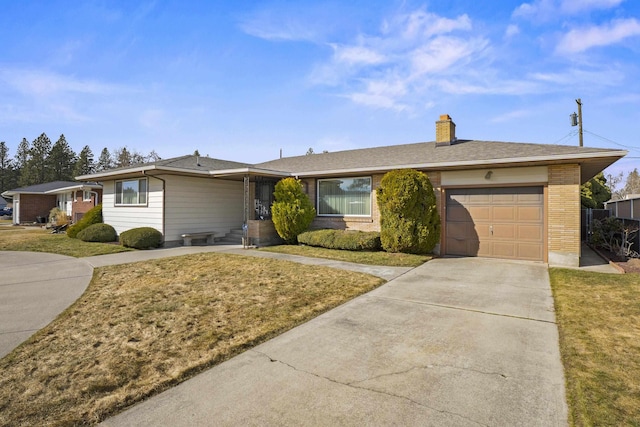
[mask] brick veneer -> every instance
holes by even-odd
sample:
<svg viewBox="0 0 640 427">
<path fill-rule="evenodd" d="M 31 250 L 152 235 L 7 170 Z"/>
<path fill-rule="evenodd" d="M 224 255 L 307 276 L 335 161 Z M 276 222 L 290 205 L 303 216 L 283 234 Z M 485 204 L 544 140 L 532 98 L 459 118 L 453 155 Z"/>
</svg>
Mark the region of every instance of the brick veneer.
<svg viewBox="0 0 640 427">
<path fill-rule="evenodd" d="M 566 165 L 549 165 L 548 170 L 548 202 L 547 206 L 548 218 L 548 244 L 549 264 L 575 266 L 579 266 L 580 248 L 580 167 L 576 163 Z"/>
<path fill-rule="evenodd" d="M 20 218 L 20 222 L 23 223 L 36 222 L 36 217 L 41 216 L 48 218 L 50 210 L 56 206 L 56 195 L 28 194 L 21 194 L 19 200 Z"/>
<path fill-rule="evenodd" d="M 82 216 L 96 205 L 96 194 L 91 193 L 91 200 L 87 201 L 83 201 L 83 191 L 74 191 L 74 200 L 72 206 L 72 221 L 78 221 Z M 98 195 L 98 201 L 102 200 L 102 190 L 98 189 L 99 190 L 94 190 Z"/>
</svg>

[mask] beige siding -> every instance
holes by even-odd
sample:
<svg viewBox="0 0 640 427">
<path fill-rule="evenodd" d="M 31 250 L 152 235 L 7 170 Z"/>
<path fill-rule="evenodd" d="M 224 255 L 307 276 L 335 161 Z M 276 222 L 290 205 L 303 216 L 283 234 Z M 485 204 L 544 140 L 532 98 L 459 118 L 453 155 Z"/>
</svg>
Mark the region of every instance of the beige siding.
<svg viewBox="0 0 640 427">
<path fill-rule="evenodd" d="M 162 205 L 163 201 L 162 188 L 162 183 L 159 179 L 149 178 L 149 185 L 148 202 L 147 206 L 137 206 L 133 207 L 125 206 L 115 206 L 115 181 L 105 181 L 103 184 L 103 218 L 104 222 L 113 226 L 118 234 L 133 228 L 142 227 L 152 227 L 163 233 L 162 222 Z"/>
<path fill-rule="evenodd" d="M 215 231 L 221 234 L 226 234 L 232 229 L 241 228 L 243 223 L 243 183 L 239 181 L 233 181 L 217 179 L 174 176 L 162 176 L 166 181 L 166 216 L 165 241 L 181 240 L 180 235 L 188 232 Z"/>
</svg>

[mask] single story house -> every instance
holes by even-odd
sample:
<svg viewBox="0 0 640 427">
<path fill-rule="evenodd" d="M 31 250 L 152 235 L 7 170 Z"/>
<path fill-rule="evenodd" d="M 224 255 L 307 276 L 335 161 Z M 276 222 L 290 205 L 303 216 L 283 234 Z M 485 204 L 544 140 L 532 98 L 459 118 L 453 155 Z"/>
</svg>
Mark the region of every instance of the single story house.
<svg viewBox="0 0 640 427">
<path fill-rule="evenodd" d="M 91 182 L 56 181 L 8 190 L 2 193 L 2 198 L 11 198 L 13 205 L 13 224 L 36 222 L 42 222 L 42 218 L 48 219 L 50 210 L 57 207 L 66 212 L 67 216 L 74 222 L 78 220 L 89 210 L 100 202 L 102 197 L 102 187 L 99 183 Z"/>
<path fill-rule="evenodd" d="M 640 194 L 631 194 L 622 199 L 616 200 L 610 200 L 604 203 L 604 208 L 611 211 L 612 216 L 619 218 L 640 220 Z"/>
<path fill-rule="evenodd" d="M 274 184 L 281 178 L 292 176 L 300 179 L 317 212 L 314 227 L 362 230 L 380 230 L 379 215 L 375 193 L 383 175 L 390 170 L 410 168 L 426 172 L 433 185 L 442 222 L 441 239 L 436 251 L 444 255 L 478 256 L 541 261 L 556 265 L 578 266 L 580 256 L 580 185 L 628 153 L 623 150 L 537 144 L 457 139 L 455 132 L 456 127 L 449 115 L 442 115 L 436 123 L 436 141 L 280 158 L 259 164 L 248 164 L 194 156 L 186 156 L 123 168 L 108 170 L 77 178 L 102 182 L 104 191 L 103 212 L 104 221 L 114 226 L 118 233 L 138 226 L 151 226 L 163 233 L 166 242 L 178 242 L 182 233 L 213 231 L 223 234 L 244 228 L 247 237 L 259 244 L 267 243 L 276 237 L 270 215 Z"/>
</svg>

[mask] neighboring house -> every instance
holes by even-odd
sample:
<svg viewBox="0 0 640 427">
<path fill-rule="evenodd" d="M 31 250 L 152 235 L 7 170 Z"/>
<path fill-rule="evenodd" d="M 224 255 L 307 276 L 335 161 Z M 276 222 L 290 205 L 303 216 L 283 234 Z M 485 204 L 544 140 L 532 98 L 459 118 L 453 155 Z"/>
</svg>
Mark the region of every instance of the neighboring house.
<svg viewBox="0 0 640 427">
<path fill-rule="evenodd" d="M 8 190 L 2 193 L 3 198 L 12 198 L 13 204 L 13 223 L 18 224 L 23 223 L 42 222 L 42 218 L 48 219 L 50 210 L 57 207 L 66 212 L 67 216 L 74 222 L 78 220 L 90 209 L 100 202 L 102 197 L 102 186 L 94 182 L 57 181 Z"/>
<path fill-rule="evenodd" d="M 640 220 L 640 195 L 636 194 L 631 194 L 620 200 L 611 200 L 604 203 L 604 208 L 610 211 L 614 217 L 628 219 L 636 219 Z"/>
<path fill-rule="evenodd" d="M 626 154 L 624 150 L 456 139 L 455 125 L 448 115 L 443 115 L 436 123 L 436 141 L 283 158 L 258 164 L 248 164 L 191 156 L 187 156 L 82 176 L 77 179 L 102 181 L 104 187 L 103 218 L 119 232 L 138 226 L 151 226 L 162 232 L 166 242 L 177 242 L 183 232 L 216 231 L 222 234 L 247 226 L 249 238 L 258 243 L 268 243 L 276 237 L 270 218 L 274 184 L 281 178 L 291 176 L 301 180 L 317 211 L 314 227 L 366 230 L 380 230 L 380 221 L 375 192 L 383 175 L 390 170 L 408 168 L 424 171 L 432 181 L 442 222 L 442 234 L 437 250 L 444 255 L 477 256 L 541 261 L 557 265 L 578 266 L 580 256 L 580 185 Z"/>
</svg>

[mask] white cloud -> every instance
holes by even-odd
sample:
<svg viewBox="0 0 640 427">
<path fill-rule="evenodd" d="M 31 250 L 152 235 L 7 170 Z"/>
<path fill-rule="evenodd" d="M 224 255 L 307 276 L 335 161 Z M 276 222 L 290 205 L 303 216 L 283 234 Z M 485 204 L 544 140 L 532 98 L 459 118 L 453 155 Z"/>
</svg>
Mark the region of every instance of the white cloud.
<svg viewBox="0 0 640 427">
<path fill-rule="evenodd" d="M 538 22 L 545 22 L 554 20 L 563 15 L 573 15 L 594 10 L 610 9 L 618 6 L 623 0 L 535 0 L 528 3 L 523 3 L 513 11 L 512 17 L 527 19 Z"/>
<path fill-rule="evenodd" d="M 640 22 L 634 18 L 615 20 L 599 26 L 596 25 L 582 28 L 572 29 L 561 38 L 556 48 L 556 52 L 560 54 L 582 52 L 594 47 L 602 46 L 606 46 L 618 43 L 627 38 L 640 35 Z"/>
<path fill-rule="evenodd" d="M 447 70 L 455 64 L 459 62 L 467 61 L 473 53 L 481 51 L 486 47 L 487 41 L 480 39 L 464 39 L 449 37 L 437 37 L 425 45 L 410 53 L 410 59 L 412 66 L 413 75 L 421 75 L 429 73 L 435 73 Z"/>
<path fill-rule="evenodd" d="M 361 46 L 342 46 L 335 44 L 330 44 L 334 50 L 334 58 L 336 62 L 350 64 L 363 64 L 368 65 L 381 63 L 385 61 L 385 55 L 368 48 Z"/>
<path fill-rule="evenodd" d="M 9 86 L 22 93 L 34 96 L 46 96 L 63 93 L 100 94 L 107 94 L 120 90 L 119 86 L 103 83 L 98 81 L 87 79 L 78 79 L 74 77 L 49 72 L 41 71 L 18 69 L 0 69 L 0 80 L 6 82 Z"/>
<path fill-rule="evenodd" d="M 466 14 L 451 19 L 421 10 L 392 16 L 384 21 L 379 34 L 358 34 L 351 43 L 331 44 L 334 54 L 327 62 L 317 65 L 310 76 L 311 83 L 333 86 L 341 90 L 343 96 L 358 104 L 378 108 L 385 108 L 397 111 L 411 111 L 414 105 L 422 107 L 433 105 L 426 93 L 433 84 L 434 76 L 465 73 L 464 65 L 483 54 L 489 44 L 487 40 L 476 34 L 471 34 L 472 22 Z"/>
<path fill-rule="evenodd" d="M 520 33 L 520 30 L 518 26 L 514 24 L 509 24 L 511 25 L 508 25 L 506 30 L 505 31 L 505 37 L 510 38 Z"/>
<path fill-rule="evenodd" d="M 407 89 L 405 83 L 401 80 L 392 78 L 377 80 L 370 80 L 366 82 L 366 89 L 361 92 L 355 92 L 344 95 L 354 102 L 363 105 L 376 108 L 384 108 L 399 111 L 403 111 L 408 110 L 408 106 L 399 101 L 403 96 L 407 94 Z"/>
<path fill-rule="evenodd" d="M 563 0 L 561 6 L 561 10 L 567 13 L 572 14 L 579 13 L 585 11 L 600 9 L 608 9 L 613 8 L 619 5 L 624 0 Z"/>
</svg>

